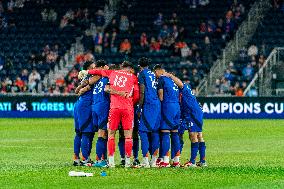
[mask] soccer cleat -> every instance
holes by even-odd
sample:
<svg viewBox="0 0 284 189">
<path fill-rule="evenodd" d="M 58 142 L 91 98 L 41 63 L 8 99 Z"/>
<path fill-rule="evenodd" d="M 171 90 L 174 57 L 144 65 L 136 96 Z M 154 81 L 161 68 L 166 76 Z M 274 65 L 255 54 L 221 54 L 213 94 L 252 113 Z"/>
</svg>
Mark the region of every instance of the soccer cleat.
<svg viewBox="0 0 284 189">
<path fill-rule="evenodd" d="M 115 168 L 115 164 L 110 164 L 110 163 L 106 166 L 109 168 Z"/>
<path fill-rule="evenodd" d="M 184 167 L 189 168 L 193 168 L 197 167 L 196 164 L 193 163 L 189 161 L 185 163 L 184 166 Z"/>
<path fill-rule="evenodd" d="M 172 167 L 176 168 L 181 167 L 180 163 L 178 162 L 173 162 L 172 165 Z"/>
<path fill-rule="evenodd" d="M 134 159 L 132 166 L 134 168 L 139 168 L 140 166 L 140 161 L 138 159 Z"/>
<path fill-rule="evenodd" d="M 202 167 L 207 167 L 208 166 L 206 162 L 197 162 L 196 165 Z"/>
<path fill-rule="evenodd" d="M 82 162 L 79 160 L 74 160 L 73 162 L 73 166 L 81 166 Z"/>
<path fill-rule="evenodd" d="M 164 168 L 166 168 L 171 167 L 170 163 L 161 162 L 159 165 L 159 167 Z"/>
<path fill-rule="evenodd" d="M 122 159 L 120 165 L 120 166 L 124 167 L 125 165 L 125 159 Z"/>
<path fill-rule="evenodd" d="M 108 166 L 107 161 L 103 160 L 99 162 L 98 160 L 97 162 L 93 164 L 93 167 L 100 167 L 98 168 L 107 167 Z"/>
<path fill-rule="evenodd" d="M 126 158 L 125 161 L 125 166 L 123 167 L 128 168 L 133 167 L 130 161 L 130 158 Z"/>
<path fill-rule="evenodd" d="M 157 167 L 158 166 L 163 162 L 162 158 L 158 158 L 156 162 Z"/>
</svg>

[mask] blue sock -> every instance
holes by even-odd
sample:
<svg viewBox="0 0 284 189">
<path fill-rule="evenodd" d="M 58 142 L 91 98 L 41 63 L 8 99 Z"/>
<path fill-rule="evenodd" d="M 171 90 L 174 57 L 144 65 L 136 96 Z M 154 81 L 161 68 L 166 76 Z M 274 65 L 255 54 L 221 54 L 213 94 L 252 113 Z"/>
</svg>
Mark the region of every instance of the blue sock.
<svg viewBox="0 0 284 189">
<path fill-rule="evenodd" d="M 162 134 L 160 131 L 159 135 L 160 147 L 159 154 L 159 158 L 163 158 L 162 153 Z"/>
<path fill-rule="evenodd" d="M 206 160 L 205 159 L 206 147 L 205 142 L 199 142 L 199 147 L 200 161 L 201 163 L 205 163 Z"/>
<path fill-rule="evenodd" d="M 125 139 L 123 138 L 119 138 L 118 146 L 119 148 L 121 158 L 125 158 Z"/>
<path fill-rule="evenodd" d="M 98 139 L 96 145 L 96 153 L 98 160 L 101 160 L 104 154 L 104 148 L 105 150 L 104 141 L 105 139 L 101 137 L 98 137 Z"/>
<path fill-rule="evenodd" d="M 132 149 L 133 151 L 133 155 L 134 159 L 138 159 L 139 145 L 139 137 L 138 136 L 135 138 L 133 138 L 133 145 Z"/>
<path fill-rule="evenodd" d="M 90 133 L 89 138 L 90 143 L 89 144 L 89 156 L 90 156 L 92 149 L 92 144 L 95 133 Z"/>
<path fill-rule="evenodd" d="M 172 151 L 171 155 L 172 155 L 171 157 L 172 159 L 177 156 L 180 156 L 180 140 L 178 132 L 172 132 L 171 135 L 171 140 L 172 144 L 171 153 Z"/>
<path fill-rule="evenodd" d="M 90 133 L 83 133 L 82 136 L 81 148 L 83 159 L 83 160 L 87 160 L 89 158 L 90 144 Z"/>
<path fill-rule="evenodd" d="M 74 157 L 75 155 L 74 159 L 80 159 L 80 155 L 78 154 L 80 154 L 81 142 L 82 135 L 81 134 L 76 132 L 76 134 L 74 138 Z"/>
<path fill-rule="evenodd" d="M 191 153 L 190 162 L 192 162 L 194 164 L 195 163 L 198 150 L 199 146 L 198 142 L 194 142 L 196 143 L 191 143 Z"/>
<path fill-rule="evenodd" d="M 103 151 L 104 159 L 107 160 L 107 139 L 104 139 L 103 137 L 103 148 L 104 146 Z"/>
<path fill-rule="evenodd" d="M 181 135 L 179 136 L 180 140 L 180 155 L 182 152 L 184 144 L 183 135 Z"/>
<path fill-rule="evenodd" d="M 149 151 L 149 145 L 148 134 L 147 132 L 139 131 L 139 133 L 141 141 L 141 148 L 143 157 L 146 157 Z"/>
<path fill-rule="evenodd" d="M 162 145 L 162 151 L 161 153 L 162 157 L 167 156 L 168 156 L 168 154 L 170 147 L 170 133 L 168 132 L 162 132 L 162 142 L 161 147 Z"/>
<path fill-rule="evenodd" d="M 160 146 L 160 136 L 158 135 L 161 135 L 157 132 L 152 132 L 151 139 L 151 155 L 156 155 L 158 154 L 154 154 L 159 150 Z"/>
</svg>

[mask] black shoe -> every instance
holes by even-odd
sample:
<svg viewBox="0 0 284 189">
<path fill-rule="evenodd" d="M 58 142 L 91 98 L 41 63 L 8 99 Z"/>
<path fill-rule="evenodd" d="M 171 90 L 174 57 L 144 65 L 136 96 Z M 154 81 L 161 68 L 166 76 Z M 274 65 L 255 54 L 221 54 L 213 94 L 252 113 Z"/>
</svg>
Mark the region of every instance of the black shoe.
<svg viewBox="0 0 284 189">
<path fill-rule="evenodd" d="M 74 161 L 73 161 L 73 166 L 81 166 L 82 164 L 81 160 L 80 162 Z"/>
<path fill-rule="evenodd" d="M 134 167 L 136 167 L 140 165 L 140 161 L 138 159 L 134 159 L 133 164 Z"/>
<path fill-rule="evenodd" d="M 122 160 L 121 161 L 120 166 L 125 166 L 125 159 L 124 159 Z"/>
</svg>

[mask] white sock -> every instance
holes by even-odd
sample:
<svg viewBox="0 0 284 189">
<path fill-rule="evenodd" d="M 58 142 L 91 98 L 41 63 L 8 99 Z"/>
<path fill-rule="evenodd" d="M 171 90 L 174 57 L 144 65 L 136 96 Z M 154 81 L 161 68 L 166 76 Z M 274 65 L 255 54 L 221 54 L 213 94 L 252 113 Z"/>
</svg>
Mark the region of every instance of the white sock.
<svg viewBox="0 0 284 189">
<path fill-rule="evenodd" d="M 173 160 L 174 163 L 177 163 L 181 161 L 179 159 L 181 158 L 179 156 L 175 156 Z"/>
<path fill-rule="evenodd" d="M 114 158 L 114 156 L 109 156 L 109 164 L 114 165 L 115 165 Z"/>
<path fill-rule="evenodd" d="M 164 156 L 163 160 L 165 164 L 166 163 L 169 163 L 169 156 Z"/>
<path fill-rule="evenodd" d="M 157 160 L 157 156 L 152 156 L 151 163 L 154 163 L 155 164 Z"/>
<path fill-rule="evenodd" d="M 148 165 L 149 165 L 149 161 L 148 157 L 143 157 L 143 164 Z"/>
<path fill-rule="evenodd" d="M 125 164 L 129 165 L 130 163 L 130 158 L 126 157 L 125 160 Z"/>
</svg>

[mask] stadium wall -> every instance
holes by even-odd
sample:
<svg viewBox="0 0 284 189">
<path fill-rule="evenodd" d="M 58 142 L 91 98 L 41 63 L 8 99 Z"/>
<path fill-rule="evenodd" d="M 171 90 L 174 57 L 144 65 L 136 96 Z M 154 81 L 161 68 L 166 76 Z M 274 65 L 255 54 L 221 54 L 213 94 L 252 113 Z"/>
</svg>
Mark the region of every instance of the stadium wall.
<svg viewBox="0 0 284 189">
<path fill-rule="evenodd" d="M 200 97 L 198 99 L 202 105 L 204 113 L 204 118 L 209 119 L 280 119 L 284 119 L 284 97 Z M 74 105 L 77 99 L 77 96 L 51 96 L 13 95 L 0 96 L 0 118 L 55 118 L 72 117 Z"/>
</svg>

